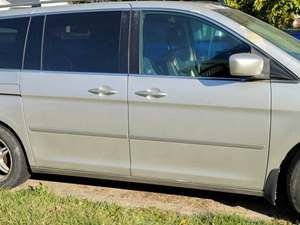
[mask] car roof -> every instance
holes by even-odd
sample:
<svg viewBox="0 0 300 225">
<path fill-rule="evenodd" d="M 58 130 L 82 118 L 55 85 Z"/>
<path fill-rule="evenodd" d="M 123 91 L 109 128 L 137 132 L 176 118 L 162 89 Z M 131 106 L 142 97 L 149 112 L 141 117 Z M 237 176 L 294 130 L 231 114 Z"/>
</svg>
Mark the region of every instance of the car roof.
<svg viewBox="0 0 300 225">
<path fill-rule="evenodd" d="M 224 7 L 222 4 L 214 2 L 191 2 L 159 1 L 129 1 L 127 2 L 111 2 L 89 3 L 77 4 L 59 5 L 51 6 L 50 4 L 46 7 L 29 7 L 3 8 L 0 11 L 0 18 L 7 17 L 18 17 L 34 15 L 43 14 L 48 14 L 70 12 L 77 12 L 94 10 L 109 9 L 131 9 L 129 8 L 138 9 L 165 9 L 193 11 L 213 10 L 215 9 Z"/>
<path fill-rule="evenodd" d="M 216 9 L 221 7 L 225 7 L 220 3 L 211 1 L 199 1 L 195 2 L 179 1 L 134 1 L 130 2 L 127 3 L 129 3 L 134 7 L 146 8 L 151 7 L 156 8 L 154 7 L 168 8 L 172 8 L 183 9 L 193 7 L 200 7 L 204 9 Z"/>
</svg>

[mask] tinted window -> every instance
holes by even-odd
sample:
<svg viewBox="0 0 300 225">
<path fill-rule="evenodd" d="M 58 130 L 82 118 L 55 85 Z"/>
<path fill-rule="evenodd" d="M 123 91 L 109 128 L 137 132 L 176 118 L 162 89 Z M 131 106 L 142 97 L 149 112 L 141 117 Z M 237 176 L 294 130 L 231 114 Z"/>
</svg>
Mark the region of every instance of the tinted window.
<svg viewBox="0 0 300 225">
<path fill-rule="evenodd" d="M 229 66 L 229 58 L 232 54 L 251 51 L 250 47 L 227 32 L 211 24 L 196 18 L 177 14 L 165 13 L 145 13 L 142 18 L 141 36 L 141 54 L 140 58 L 141 66 L 141 73 L 145 74 L 160 75 L 185 76 L 202 77 L 230 77 Z"/>
<path fill-rule="evenodd" d="M 97 12 L 95 13 L 85 13 L 47 16 L 45 29 L 43 70 L 62 71 L 89 72 L 94 72 L 119 73 L 119 49 L 121 12 Z"/>
<path fill-rule="evenodd" d="M 27 30 L 28 23 L 29 19 L 25 18 L 19 18 L 15 19 L 10 19 L 0 20 L 0 68 L 17 69 L 21 69 L 23 56 L 24 46 Z"/>
<path fill-rule="evenodd" d="M 41 51 L 42 39 L 43 29 L 44 17 L 32 17 L 30 24 L 30 26 L 27 40 L 26 51 L 24 63 L 24 69 L 34 69 L 39 70 L 41 66 L 40 67 L 41 59 Z"/>
</svg>

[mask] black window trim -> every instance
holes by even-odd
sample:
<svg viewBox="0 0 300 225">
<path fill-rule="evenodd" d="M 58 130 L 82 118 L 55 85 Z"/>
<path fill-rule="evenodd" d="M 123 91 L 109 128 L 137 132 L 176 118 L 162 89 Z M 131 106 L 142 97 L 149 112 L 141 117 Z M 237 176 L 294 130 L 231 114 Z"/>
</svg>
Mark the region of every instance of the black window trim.
<svg viewBox="0 0 300 225">
<path fill-rule="evenodd" d="M 129 74 L 139 74 L 139 36 L 140 30 L 139 32 L 140 26 L 140 13 L 142 13 L 138 10 L 134 10 L 131 14 L 130 36 L 130 40 L 129 53 L 130 56 L 129 61 Z"/>
<path fill-rule="evenodd" d="M 43 71 L 43 62 L 44 52 L 44 48 L 45 32 L 47 19 L 47 15 L 44 15 L 43 25 L 42 34 L 41 48 L 40 63 L 40 71 Z"/>
<path fill-rule="evenodd" d="M 120 40 L 119 47 L 119 70 L 120 70 L 119 74 L 124 74 L 125 72 L 128 77 L 129 71 L 129 56 L 130 36 L 130 28 L 131 14 L 131 10 L 128 11 L 121 11 L 121 15 L 120 32 L 120 37 L 119 42 Z"/>
<path fill-rule="evenodd" d="M 138 27 L 140 27 L 140 18 L 143 11 L 161 12 L 181 14 L 187 16 L 191 16 L 212 24 L 224 30 L 238 39 L 249 45 L 251 49 L 255 50 L 276 63 L 287 71 L 286 77 L 290 78 L 287 80 L 278 80 L 281 81 L 296 83 L 300 82 L 300 78 L 291 71 L 285 66 L 266 52 L 255 45 L 248 40 L 243 37 L 233 30 L 215 20 L 212 19 L 204 15 L 185 10 L 172 9 L 158 8 L 138 8 L 132 11 L 138 13 Z M 231 77 L 233 78 L 211 77 L 201 77 L 181 76 L 159 75 L 147 75 L 139 73 L 139 47 L 140 49 L 139 43 L 139 38 L 137 42 L 131 42 L 131 49 L 138 49 L 138 51 L 132 52 L 131 50 L 131 61 L 138 61 L 138 69 L 137 71 L 136 66 L 130 65 L 130 71 L 129 75 L 137 77 L 153 77 L 176 78 L 191 79 L 212 80 L 222 80 L 237 81 L 244 82 L 250 80 L 247 78 Z M 135 28 L 136 24 L 132 23 L 132 30 L 135 30 L 138 34 L 134 33 L 132 35 L 133 37 L 138 35 L 138 39 L 139 37 L 139 32 L 139 28 Z M 264 80 L 270 80 L 274 81 L 272 78 L 271 73 L 269 78 Z"/>
<path fill-rule="evenodd" d="M 27 30 L 25 43 L 24 48 L 22 64 L 22 71 L 32 70 L 35 71 L 41 71 L 42 69 L 42 60 L 43 48 L 44 32 L 46 19 L 46 15 L 32 15 L 34 16 L 30 16 L 29 24 L 28 25 Z M 27 47 L 29 35 L 29 31 L 30 31 L 32 20 L 35 17 L 43 17 L 43 23 L 42 34 L 41 47 L 40 52 L 41 50 L 40 57 L 40 69 L 26 69 L 24 68 L 25 64 L 26 55 L 27 51 Z"/>
<path fill-rule="evenodd" d="M 25 69 L 24 68 L 25 58 L 26 54 L 27 42 L 30 28 L 31 24 L 32 17 L 29 17 L 28 25 L 27 26 L 25 40 L 23 48 L 22 62 L 21 66 L 21 70 Z"/>
</svg>

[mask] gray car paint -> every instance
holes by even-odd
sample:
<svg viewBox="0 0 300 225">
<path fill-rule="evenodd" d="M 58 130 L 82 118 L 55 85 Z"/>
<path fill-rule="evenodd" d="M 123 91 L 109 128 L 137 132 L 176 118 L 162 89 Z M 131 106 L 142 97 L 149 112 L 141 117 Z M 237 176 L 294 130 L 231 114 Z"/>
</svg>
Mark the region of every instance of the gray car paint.
<svg viewBox="0 0 300 225">
<path fill-rule="evenodd" d="M 0 70 L 0 102 L 1 106 L 0 121 L 10 127 L 19 137 L 25 149 L 31 167 L 35 172 L 56 173 L 137 181 L 208 189 L 262 195 L 266 178 L 271 171 L 278 168 L 290 149 L 299 142 L 300 128 L 298 95 L 299 83 L 272 83 L 272 95 L 269 82 L 264 81 L 251 83 L 233 82 L 223 83 L 209 80 L 185 79 L 176 79 L 160 77 L 142 77 L 133 74 L 113 77 L 88 75 L 83 84 L 79 74 L 67 74 L 55 72 Z M 129 3 L 107 3 L 11 10 L 1 12 L 0 17 L 3 18 L 54 13 L 119 9 L 170 10 L 201 16 L 214 21 L 234 32 L 280 62 L 296 75 L 300 76 L 300 63 L 264 39 L 227 18 L 213 11 L 219 5 L 204 3 L 136 2 Z M 150 101 L 136 97 L 133 92 L 155 87 L 159 88 L 168 94 L 167 98 Z M 102 98 L 88 93 L 88 89 L 100 87 L 102 85 L 109 85 L 118 91 L 119 95 Z M 113 113 L 107 107 L 115 107 Z M 115 120 L 108 120 L 108 115 Z M 196 126 L 200 121 L 203 126 Z M 156 85 L 159 80 L 160 87 Z"/>
</svg>

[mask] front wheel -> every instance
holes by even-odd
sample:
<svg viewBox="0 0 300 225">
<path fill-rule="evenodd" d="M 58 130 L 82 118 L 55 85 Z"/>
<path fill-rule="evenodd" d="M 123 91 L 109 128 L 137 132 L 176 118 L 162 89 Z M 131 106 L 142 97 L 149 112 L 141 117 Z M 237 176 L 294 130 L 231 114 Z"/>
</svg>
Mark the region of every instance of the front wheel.
<svg viewBox="0 0 300 225">
<path fill-rule="evenodd" d="M 300 152 L 299 152 L 292 161 L 290 166 L 288 170 L 287 179 L 287 192 L 289 200 L 293 207 L 299 215 L 300 213 Z"/>
<path fill-rule="evenodd" d="M 20 143 L 14 134 L 8 129 L 0 124 L 0 187 L 5 188 L 11 188 L 15 187 L 24 182 L 30 177 L 30 175 L 27 163 L 22 147 Z"/>
</svg>

